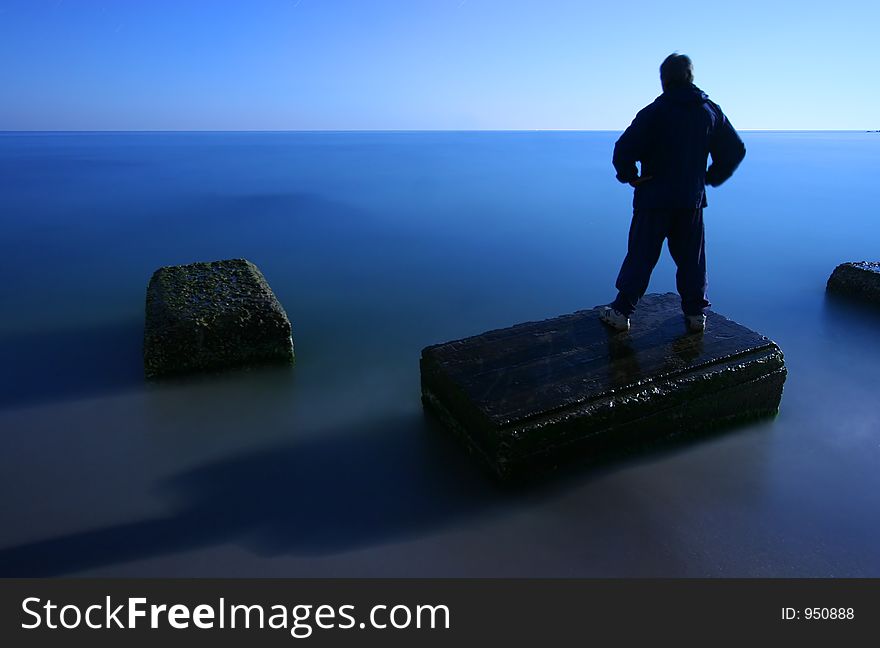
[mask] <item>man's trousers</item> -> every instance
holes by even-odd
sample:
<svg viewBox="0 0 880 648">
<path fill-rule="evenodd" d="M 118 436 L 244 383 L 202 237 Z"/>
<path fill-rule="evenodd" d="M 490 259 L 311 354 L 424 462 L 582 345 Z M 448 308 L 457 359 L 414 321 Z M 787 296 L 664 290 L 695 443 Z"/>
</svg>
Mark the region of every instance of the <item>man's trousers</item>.
<svg viewBox="0 0 880 648">
<path fill-rule="evenodd" d="M 682 302 L 682 310 L 687 315 L 699 315 L 710 305 L 706 295 L 707 283 L 704 228 L 702 208 L 690 209 L 640 209 L 634 210 L 628 241 L 628 250 L 616 282 L 619 293 L 612 305 L 616 310 L 627 316 L 631 315 L 638 302 L 647 290 L 651 274 L 660 256 L 664 239 L 668 241 L 668 248 L 677 268 L 676 283 Z"/>
</svg>

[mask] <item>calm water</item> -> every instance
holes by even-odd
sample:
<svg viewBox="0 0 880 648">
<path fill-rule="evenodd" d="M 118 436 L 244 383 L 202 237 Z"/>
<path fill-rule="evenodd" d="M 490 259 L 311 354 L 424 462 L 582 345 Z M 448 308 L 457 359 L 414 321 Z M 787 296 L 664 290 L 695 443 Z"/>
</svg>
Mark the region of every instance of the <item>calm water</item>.
<svg viewBox="0 0 880 648">
<path fill-rule="evenodd" d="M 706 216 L 711 298 L 717 310 L 777 340 L 790 366 L 780 417 L 691 445 L 567 475 L 524 492 L 500 492 L 421 412 L 418 379 L 418 353 L 424 345 L 608 302 L 625 247 L 631 193 L 615 181 L 609 160 L 615 133 L 321 133 L 115 134 L 0 134 L 0 515 L 0 571 L 6 574 L 348 576 L 377 575 L 680 576 L 880 576 L 880 379 L 880 313 L 826 299 L 823 284 L 842 260 L 880 259 L 880 135 L 857 133 L 744 133 L 749 155 L 730 183 L 710 193 Z M 292 319 L 298 362 L 293 371 L 263 371 L 148 386 L 142 381 L 140 353 L 145 286 L 157 266 L 243 256 L 260 266 Z M 650 290 L 674 290 L 673 267 L 665 252 Z"/>
</svg>

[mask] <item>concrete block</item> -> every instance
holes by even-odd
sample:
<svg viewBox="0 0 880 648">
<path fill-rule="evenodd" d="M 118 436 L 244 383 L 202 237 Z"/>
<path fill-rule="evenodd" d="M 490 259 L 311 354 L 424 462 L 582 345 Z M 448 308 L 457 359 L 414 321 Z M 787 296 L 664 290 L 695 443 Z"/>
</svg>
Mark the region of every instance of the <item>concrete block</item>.
<svg viewBox="0 0 880 648">
<path fill-rule="evenodd" d="M 774 415 L 778 410 L 786 374 L 782 351 L 773 341 L 714 312 L 709 311 L 705 333 L 687 333 L 677 294 L 645 295 L 633 319 L 630 332 L 616 333 L 598 321 L 599 307 L 542 321 L 526 323 L 423 349 L 421 356 L 422 402 L 501 478 L 511 477 L 540 464 L 551 464 L 564 456 L 601 452 L 618 446 L 684 432 L 700 432 L 739 421 Z"/>
<path fill-rule="evenodd" d="M 291 326 L 288 317 L 258 268 L 244 258 L 159 268 L 153 275 L 147 288 L 144 345 L 144 367 L 148 378 L 274 363 L 291 364 L 294 358 Z"/>
</svg>

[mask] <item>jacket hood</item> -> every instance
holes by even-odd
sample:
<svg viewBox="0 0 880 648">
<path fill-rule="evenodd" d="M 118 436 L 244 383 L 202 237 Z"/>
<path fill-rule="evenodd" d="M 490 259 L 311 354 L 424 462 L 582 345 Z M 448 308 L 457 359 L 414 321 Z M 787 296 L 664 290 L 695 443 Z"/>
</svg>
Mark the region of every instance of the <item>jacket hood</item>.
<svg viewBox="0 0 880 648">
<path fill-rule="evenodd" d="M 705 103 L 709 101 L 709 96 L 696 86 L 692 84 L 688 86 L 671 88 L 667 90 L 661 95 L 664 99 L 679 103 L 689 103 L 694 102 Z"/>
</svg>

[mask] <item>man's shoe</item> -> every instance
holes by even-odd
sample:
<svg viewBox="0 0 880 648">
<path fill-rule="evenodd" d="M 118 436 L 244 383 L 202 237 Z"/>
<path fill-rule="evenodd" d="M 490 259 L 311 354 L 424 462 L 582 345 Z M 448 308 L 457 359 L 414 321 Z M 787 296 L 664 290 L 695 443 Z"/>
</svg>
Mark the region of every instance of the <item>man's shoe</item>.
<svg viewBox="0 0 880 648">
<path fill-rule="evenodd" d="M 630 327 L 630 322 L 629 318 L 610 306 L 606 306 L 600 313 L 600 320 L 609 326 L 619 331 L 627 331 Z"/>
<path fill-rule="evenodd" d="M 687 327 L 690 332 L 701 332 L 705 330 L 706 321 L 706 317 L 703 313 L 699 315 L 685 315 Z"/>
</svg>

